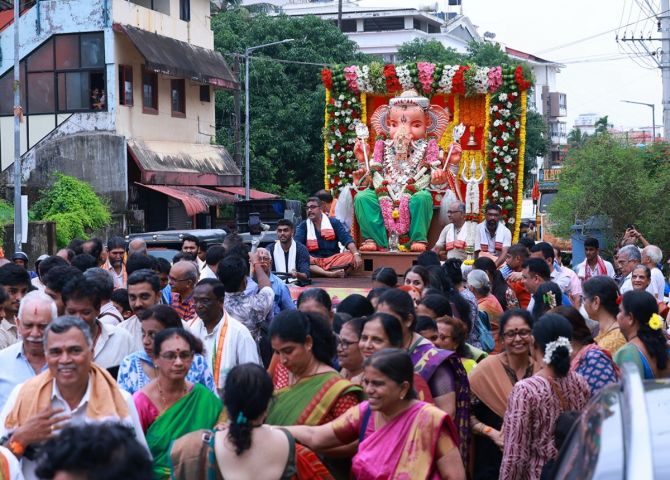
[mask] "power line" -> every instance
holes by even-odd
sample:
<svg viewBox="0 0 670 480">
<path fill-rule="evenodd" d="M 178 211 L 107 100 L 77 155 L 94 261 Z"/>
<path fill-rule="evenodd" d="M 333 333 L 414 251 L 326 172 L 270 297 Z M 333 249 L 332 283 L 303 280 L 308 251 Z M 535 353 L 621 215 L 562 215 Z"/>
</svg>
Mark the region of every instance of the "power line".
<svg viewBox="0 0 670 480">
<path fill-rule="evenodd" d="M 662 14 L 670 12 L 670 10 L 666 10 L 656 15 L 650 16 L 615 28 L 586 37 L 564 44 L 537 52 L 538 55 L 561 49 L 577 44 L 597 38 L 601 36 L 616 32 L 622 28 L 625 28 L 629 26 L 634 25 L 642 21 L 647 20 L 650 18 L 662 15 Z"/>
</svg>

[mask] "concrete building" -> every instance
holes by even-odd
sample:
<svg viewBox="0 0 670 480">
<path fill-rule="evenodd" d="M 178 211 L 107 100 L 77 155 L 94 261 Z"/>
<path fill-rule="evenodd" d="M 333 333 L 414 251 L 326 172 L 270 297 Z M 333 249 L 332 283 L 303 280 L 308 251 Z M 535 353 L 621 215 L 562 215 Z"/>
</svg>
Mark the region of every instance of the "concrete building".
<svg viewBox="0 0 670 480">
<path fill-rule="evenodd" d="M 357 43 L 361 52 L 380 56 L 388 63 L 395 63 L 399 45 L 417 39 L 438 40 L 447 48 L 453 48 L 460 52 L 465 52 L 470 41 L 482 41 L 475 27 L 466 16 L 461 15 L 456 11 L 444 13 L 434 11 L 435 4 L 419 9 L 400 6 L 401 2 L 389 8 L 369 7 L 362 7 L 352 0 L 343 0 L 342 11 L 342 30 L 349 38 Z M 272 12 L 293 16 L 315 15 L 337 24 L 338 10 L 338 0 L 319 1 L 299 0 L 243 0 L 242 4 L 248 6 L 264 6 Z"/>
<path fill-rule="evenodd" d="M 585 113 L 577 116 L 575 120 L 573 128 L 578 129 L 584 134 L 589 135 L 593 135 L 596 129 L 595 125 L 598 120 L 601 116 L 596 113 Z"/>
<path fill-rule="evenodd" d="M 88 181 L 97 192 L 107 198 L 120 225 L 128 231 L 213 226 L 217 206 L 232 201 L 232 197 L 220 189 L 241 184 L 241 173 L 225 149 L 211 144 L 214 133 L 214 88 L 238 89 L 237 82 L 221 54 L 213 50 L 209 0 L 34 0 L 27 3 L 19 22 L 23 119 L 21 126 L 22 179 L 31 203 L 49 183 L 57 171 Z M 13 75 L 14 26 L 11 20 L 11 9 L 0 13 L 0 153 L 2 180 L 8 194 L 13 182 L 14 128 L 12 87 Z"/>
</svg>

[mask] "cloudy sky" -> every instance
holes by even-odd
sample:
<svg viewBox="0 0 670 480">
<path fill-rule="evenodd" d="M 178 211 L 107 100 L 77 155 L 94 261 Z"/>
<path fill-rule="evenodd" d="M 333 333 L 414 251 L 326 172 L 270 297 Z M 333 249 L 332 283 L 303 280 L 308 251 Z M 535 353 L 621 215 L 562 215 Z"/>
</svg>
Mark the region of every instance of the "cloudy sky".
<svg viewBox="0 0 670 480">
<path fill-rule="evenodd" d="M 622 103 L 624 99 L 656 104 L 656 126 L 662 124 L 662 95 L 660 71 L 651 57 L 634 55 L 630 52 L 645 52 L 639 42 L 617 43 L 615 36 L 631 35 L 658 38 L 655 19 L 651 14 L 660 12 L 660 0 L 463 0 L 463 11 L 478 28 L 480 35 L 488 31 L 496 34 L 496 40 L 510 47 L 565 64 L 557 80 L 558 90 L 567 94 L 568 109 L 567 126 L 571 128 L 577 115 L 584 113 L 595 113 L 609 116 L 610 123 L 625 129 L 651 126 L 651 109 L 645 106 Z M 434 5 L 436 0 L 362 0 L 360 5 L 377 6 Z M 649 51 L 660 50 L 660 42 L 645 42 Z M 443 10 L 447 0 L 438 0 Z"/>
</svg>

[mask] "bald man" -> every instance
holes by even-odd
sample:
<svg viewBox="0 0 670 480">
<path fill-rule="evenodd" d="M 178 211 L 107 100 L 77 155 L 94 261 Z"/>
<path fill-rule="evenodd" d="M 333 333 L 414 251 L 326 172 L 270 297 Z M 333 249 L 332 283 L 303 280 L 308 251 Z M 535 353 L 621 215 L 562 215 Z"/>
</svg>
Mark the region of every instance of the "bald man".
<svg viewBox="0 0 670 480">
<path fill-rule="evenodd" d="M 145 255 L 147 254 L 147 246 L 146 241 L 140 238 L 137 238 L 130 241 L 128 245 L 128 256 L 132 255 L 133 253 L 137 253 Z"/>
<path fill-rule="evenodd" d="M 198 270 L 194 262 L 185 260 L 176 263 L 172 266 L 168 278 L 172 293 L 172 301 L 171 306 L 185 322 L 189 322 L 197 316 L 194 301 L 192 296 L 194 288 L 198 279 Z"/>
</svg>

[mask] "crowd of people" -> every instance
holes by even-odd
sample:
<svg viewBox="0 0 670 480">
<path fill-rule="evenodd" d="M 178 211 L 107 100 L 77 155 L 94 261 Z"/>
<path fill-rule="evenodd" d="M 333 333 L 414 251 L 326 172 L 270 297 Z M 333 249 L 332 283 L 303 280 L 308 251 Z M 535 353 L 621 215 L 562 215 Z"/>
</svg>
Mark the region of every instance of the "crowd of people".
<svg viewBox="0 0 670 480">
<path fill-rule="evenodd" d="M 55 255 L 39 257 L 29 272 L 29 257 L 19 251 L 0 265 L 0 478 L 166 479 L 269 478 L 359 478 L 531 479 L 552 478 L 556 425 L 572 422 L 595 393 L 620 379 L 620 365 L 630 361 L 645 379 L 669 377 L 665 282 L 660 272 L 661 250 L 652 245 L 634 245 L 641 236 L 630 236 L 611 263 L 601 257 L 597 239 L 585 239 L 586 260 L 573 271 L 562 263 L 562 253 L 549 244 L 523 238 L 513 246 L 495 206 L 487 206 L 476 261 L 468 262 L 459 236 L 464 208 L 458 201 L 448 209 L 451 221 L 435 247 L 422 253 L 406 273 L 385 266 L 374 271 L 368 295 L 351 294 L 334 306 L 326 289 L 303 288 L 295 303 L 281 273 L 306 285 L 312 275 L 341 276 L 359 265 L 360 255 L 346 228 L 327 215 L 319 199 L 309 199 L 307 220 L 300 226 L 281 220 L 276 245 L 250 252 L 239 235 L 229 234 L 222 245 L 206 246 L 193 236 L 184 236 L 181 249 L 172 262 L 153 257 L 142 240 L 76 240 Z"/>
</svg>

